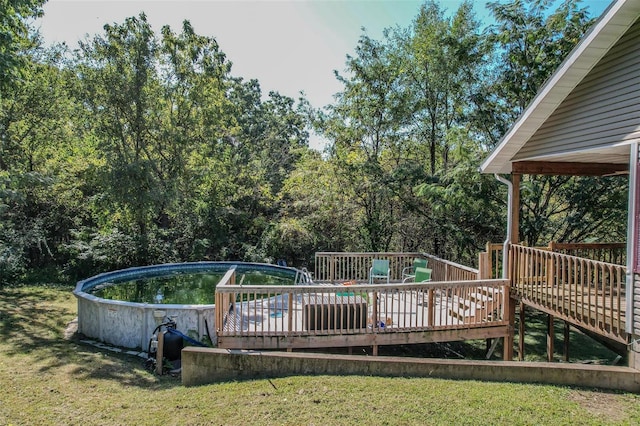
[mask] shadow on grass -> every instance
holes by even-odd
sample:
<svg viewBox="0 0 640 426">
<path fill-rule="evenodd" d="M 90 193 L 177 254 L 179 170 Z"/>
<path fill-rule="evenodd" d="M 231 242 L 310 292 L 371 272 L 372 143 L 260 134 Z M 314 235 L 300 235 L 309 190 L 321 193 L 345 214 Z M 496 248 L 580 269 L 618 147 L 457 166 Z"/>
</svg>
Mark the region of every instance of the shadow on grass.
<svg viewBox="0 0 640 426">
<path fill-rule="evenodd" d="M 79 336 L 65 337 L 65 331 L 68 325 L 76 316 L 76 302 L 69 286 L 32 286 L 0 289 L 0 335 L 3 339 L 0 343 L 0 355 L 8 359 L 15 358 L 14 368 L 28 368 L 19 359 L 27 356 L 27 364 L 31 372 L 47 373 L 61 370 L 79 380 L 88 380 L 92 379 L 116 381 L 124 385 L 148 388 L 160 385 L 164 388 L 181 384 L 178 379 L 167 377 L 159 378 L 143 369 L 143 359 L 130 355 L 114 353 L 79 343 Z"/>
<path fill-rule="evenodd" d="M 158 377 L 144 370 L 142 359 L 124 354 L 119 354 L 78 343 L 77 337 L 65 338 L 65 328 L 76 316 L 76 302 L 69 286 L 33 286 L 0 289 L 0 356 L 16 359 L 15 369 L 23 368 L 41 373 L 62 371 L 77 380 L 97 380 L 114 381 L 126 386 L 135 386 L 147 389 L 181 386 L 181 380 L 167 376 Z M 397 356 L 454 359 L 486 359 L 486 342 L 482 340 L 471 341 L 390 346 L 379 346 L 379 354 L 385 356 Z M 617 355 L 600 344 L 572 328 L 570 338 L 570 361 L 609 364 L 613 363 Z M 546 315 L 528 309 L 525 344 L 525 361 L 546 361 Z M 562 360 L 562 321 L 556 321 L 555 360 Z M 352 354 L 371 355 L 371 347 L 353 348 Z M 491 359 L 502 359 L 502 340 L 495 349 Z M 338 348 L 326 352 L 341 353 L 349 352 L 344 348 Z M 24 362 L 18 362 L 22 357 L 26 357 Z M 17 369 L 16 374 L 23 373 Z"/>
<path fill-rule="evenodd" d="M 483 340 L 477 340 L 390 346 L 380 346 L 378 353 L 383 356 L 419 357 L 424 358 L 458 359 L 481 360 L 499 360 L 503 358 L 503 339 L 499 339 L 489 359 L 486 355 L 490 344 Z M 612 351 L 599 342 L 572 327 L 570 331 L 569 348 L 569 362 L 608 365 L 616 363 L 624 365 L 624 361 L 619 359 L 618 354 Z M 538 362 L 547 362 L 547 314 L 529 308 L 526 312 L 525 339 L 525 361 Z M 554 342 L 554 361 L 560 361 L 564 359 L 563 352 L 563 334 L 564 322 L 560 320 L 554 320 L 555 337 Z M 516 315 L 514 347 L 514 358 L 518 358 L 518 341 L 519 315 Z M 372 355 L 372 347 L 358 347 L 351 350 L 353 355 Z M 321 352 L 344 354 L 349 353 L 348 348 L 332 348 Z"/>
<path fill-rule="evenodd" d="M 576 363 L 584 363 L 610 365 L 619 360 L 618 354 L 594 339 L 586 335 L 575 328 L 571 326 L 569 337 L 569 362 Z M 528 307 L 526 311 L 524 349 L 525 361 L 547 361 L 547 314 Z M 560 361 L 564 359 L 563 349 L 564 331 L 564 321 L 556 319 L 554 323 L 554 361 Z M 516 315 L 516 335 L 515 339 L 517 352 L 518 330 L 519 324 L 518 315 Z"/>
</svg>

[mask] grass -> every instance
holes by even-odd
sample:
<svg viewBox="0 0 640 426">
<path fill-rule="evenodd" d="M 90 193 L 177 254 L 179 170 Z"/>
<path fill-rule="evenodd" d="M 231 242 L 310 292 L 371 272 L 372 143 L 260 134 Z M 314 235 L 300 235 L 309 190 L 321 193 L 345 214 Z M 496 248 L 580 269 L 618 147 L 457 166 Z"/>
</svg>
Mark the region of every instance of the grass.
<svg viewBox="0 0 640 426">
<path fill-rule="evenodd" d="M 640 395 L 553 386 L 414 378 L 303 376 L 220 383 L 190 388 L 182 387 L 179 379 L 168 376 L 158 377 L 144 370 L 139 358 L 104 351 L 64 337 L 66 325 L 76 316 L 76 305 L 70 287 L 39 286 L 0 289 L 0 388 L 3 394 L 0 409 L 0 424 L 164 424 L 356 424 L 445 424 L 468 425 L 489 424 L 620 425 L 640 423 Z"/>
</svg>

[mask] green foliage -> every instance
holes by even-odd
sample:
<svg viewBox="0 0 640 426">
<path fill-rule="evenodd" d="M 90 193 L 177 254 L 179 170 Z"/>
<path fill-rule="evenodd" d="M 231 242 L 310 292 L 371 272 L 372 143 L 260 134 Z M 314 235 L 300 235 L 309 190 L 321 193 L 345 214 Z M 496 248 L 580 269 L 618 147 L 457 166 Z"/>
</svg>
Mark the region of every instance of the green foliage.
<svg viewBox="0 0 640 426">
<path fill-rule="evenodd" d="M 0 0 L 0 98 L 4 97 L 6 91 L 14 87 L 22 80 L 28 80 L 29 76 L 23 73 L 24 67 L 28 63 L 28 59 L 23 56 L 22 52 L 33 45 L 33 41 L 30 36 L 29 19 L 41 16 L 43 12 L 41 8 L 46 0 Z"/>
<path fill-rule="evenodd" d="M 338 80 L 344 85 L 332 106 L 314 111 L 304 98 L 296 100 L 275 92 L 263 94 L 259 82 L 232 75 L 231 63 L 214 38 L 198 35 L 186 20 L 178 33 L 166 26 L 155 32 L 144 14 L 104 26 L 104 31 L 85 40 L 73 54 L 63 46 L 43 48 L 26 23 L 40 13 L 41 1 L 5 0 L 0 6 L 0 283 L 40 279 L 37 271 L 56 271 L 56 275 L 76 279 L 111 269 L 153 263 L 223 259 L 270 261 L 283 258 L 291 265 L 312 267 L 315 251 L 423 251 L 471 265 L 485 242 L 504 240 L 505 189 L 490 176 L 478 175 L 477 166 L 592 22 L 575 0 L 565 1 L 553 12 L 549 0 L 523 0 L 489 4 L 497 25 L 482 33 L 469 1 L 448 15 L 438 2 L 426 1 L 409 27 L 386 30 L 379 41 L 363 33 Z M 524 177 L 522 188 L 522 231 L 526 242 L 624 239 L 627 188 L 625 179 L 545 178 Z M 309 124 L 332 143 L 323 155 L 308 149 Z"/>
<path fill-rule="evenodd" d="M 542 176 L 529 178 L 522 183 L 523 214 L 521 232 L 522 239 L 532 246 L 551 241 L 613 242 L 626 240 L 626 230 L 628 181 L 627 177 L 556 177 Z"/>
</svg>

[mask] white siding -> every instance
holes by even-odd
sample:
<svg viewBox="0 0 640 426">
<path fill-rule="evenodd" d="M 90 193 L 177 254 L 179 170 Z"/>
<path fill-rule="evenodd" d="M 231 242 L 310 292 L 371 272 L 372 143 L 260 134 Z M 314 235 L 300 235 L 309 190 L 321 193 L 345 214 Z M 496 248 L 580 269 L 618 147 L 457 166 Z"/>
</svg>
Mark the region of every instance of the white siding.
<svg viewBox="0 0 640 426">
<path fill-rule="evenodd" d="M 633 304 L 633 336 L 640 336 L 640 280 L 639 282 L 640 276 L 634 273 L 634 277 Z M 640 369 L 640 366 L 637 367 Z"/>
<path fill-rule="evenodd" d="M 640 139 L 640 19 L 636 21 L 630 28 L 561 104 L 546 122 L 540 127 L 515 156 L 514 160 L 532 159 L 537 157 L 574 151 L 596 149 Z"/>
</svg>

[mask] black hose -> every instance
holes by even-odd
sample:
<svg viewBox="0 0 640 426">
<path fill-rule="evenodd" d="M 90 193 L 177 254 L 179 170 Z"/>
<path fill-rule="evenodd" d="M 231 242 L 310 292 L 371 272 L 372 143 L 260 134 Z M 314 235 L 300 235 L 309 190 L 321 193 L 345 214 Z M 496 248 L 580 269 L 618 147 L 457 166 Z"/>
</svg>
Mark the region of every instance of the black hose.
<svg viewBox="0 0 640 426">
<path fill-rule="evenodd" d="M 185 334 L 174 328 L 168 328 L 167 331 L 168 332 L 175 335 L 179 336 L 184 340 L 191 344 L 196 346 L 205 347 L 206 345 L 190 337 Z"/>
<path fill-rule="evenodd" d="M 148 346 L 147 354 L 149 355 L 151 352 L 151 344 L 153 339 L 153 335 L 154 335 L 163 327 L 171 328 L 175 328 L 177 326 L 176 325 L 175 321 L 170 320 L 166 322 L 159 325 L 153 330 L 152 335 L 152 336 L 149 341 Z"/>
<path fill-rule="evenodd" d="M 207 336 L 208 337 L 212 347 L 213 347 L 213 341 L 211 337 L 209 328 L 208 323 L 206 318 L 204 319 L 205 325 L 205 329 Z"/>
</svg>

